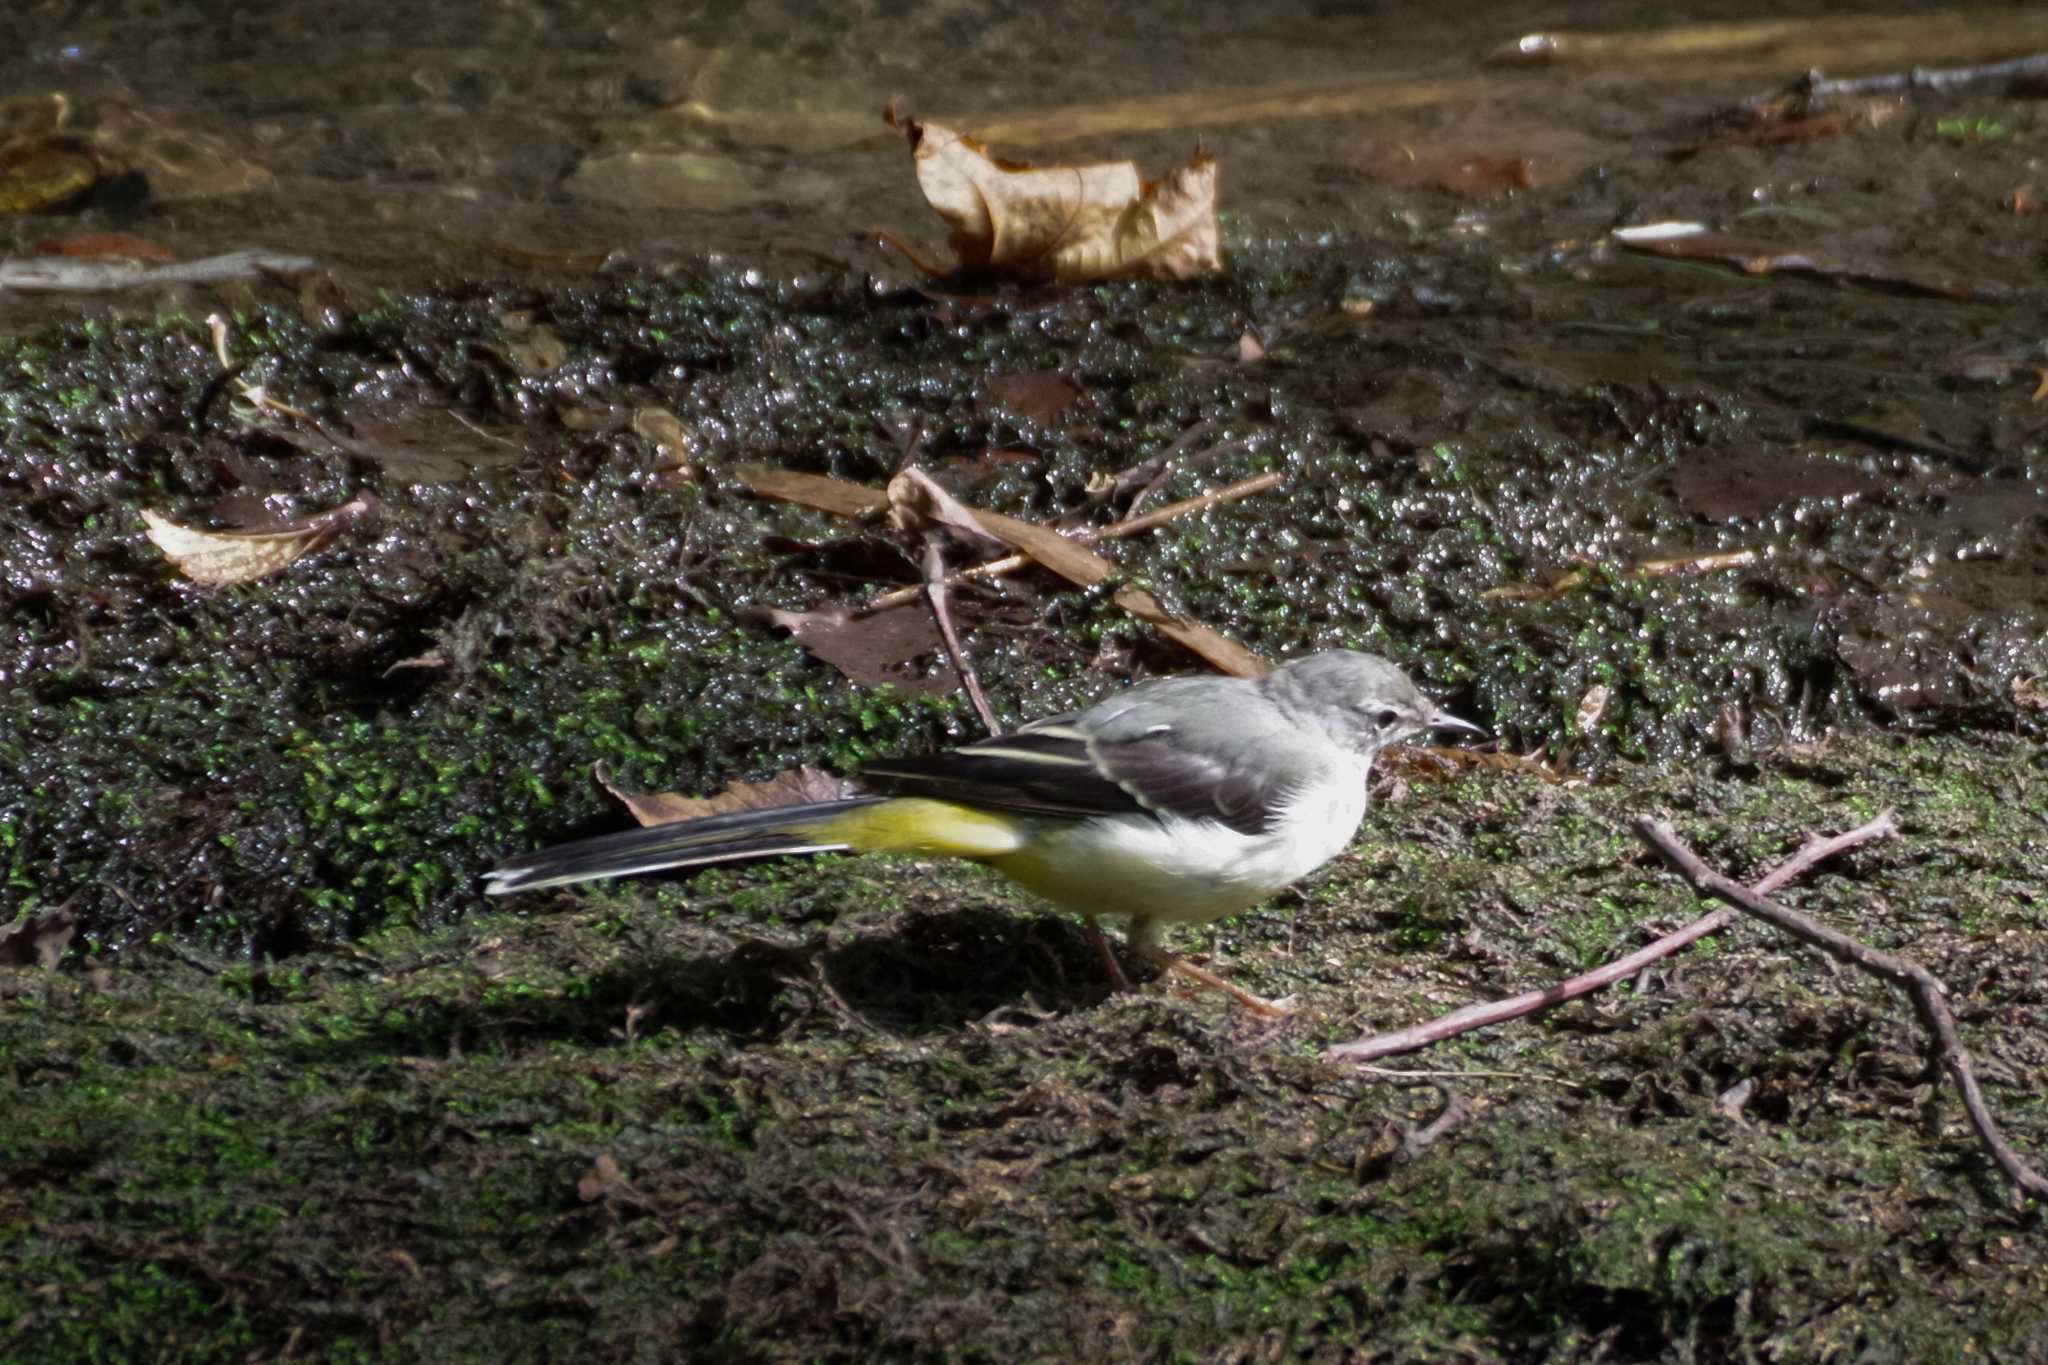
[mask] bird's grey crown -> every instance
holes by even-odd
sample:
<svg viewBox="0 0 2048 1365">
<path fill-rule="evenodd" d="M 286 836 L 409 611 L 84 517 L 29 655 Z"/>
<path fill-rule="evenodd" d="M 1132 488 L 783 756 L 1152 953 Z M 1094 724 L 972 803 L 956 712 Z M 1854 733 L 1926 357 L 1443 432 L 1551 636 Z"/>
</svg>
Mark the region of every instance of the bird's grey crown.
<svg viewBox="0 0 2048 1365">
<path fill-rule="evenodd" d="M 1304 657 L 1281 666 L 1262 681 L 1268 697 L 1298 724 L 1322 730 L 1338 745 L 1366 755 L 1423 731 L 1430 725 L 1436 708 L 1399 667 L 1379 656 L 1351 650 L 1330 650 Z"/>
</svg>

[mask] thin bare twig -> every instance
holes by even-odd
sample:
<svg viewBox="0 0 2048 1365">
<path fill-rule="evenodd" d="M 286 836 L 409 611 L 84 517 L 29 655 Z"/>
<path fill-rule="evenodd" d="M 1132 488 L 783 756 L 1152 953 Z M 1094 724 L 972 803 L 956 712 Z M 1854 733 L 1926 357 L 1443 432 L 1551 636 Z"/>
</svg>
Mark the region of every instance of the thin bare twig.
<svg viewBox="0 0 2048 1365">
<path fill-rule="evenodd" d="M 1570 1089 L 1587 1089 L 1583 1083 L 1535 1072 L 1488 1070 L 1437 1069 L 1415 1070 L 1385 1068 L 1368 1065 L 1360 1065 L 1355 1068 L 1356 1073 L 1384 1078 L 1403 1085 L 1424 1084 L 1441 1079 L 1467 1080 L 1480 1079 L 1507 1079 L 1557 1085 Z"/>
<path fill-rule="evenodd" d="M 1177 462 L 1186 457 L 1195 444 L 1213 432 L 1216 423 L 1204 420 L 1196 423 L 1185 431 L 1168 447 L 1116 474 L 1099 495 L 1101 500 L 1114 504 L 1122 499 L 1123 516 L 1127 519 L 1170 477 Z M 1206 449 L 1190 458 L 1197 461 L 1206 461 L 1243 449 L 1243 442 L 1226 442 Z"/>
<path fill-rule="evenodd" d="M 1274 470 L 1213 491 L 1164 505 L 1155 511 L 1101 528 L 1091 528 L 1076 532 L 1072 538 L 1085 542 L 1123 538 L 1149 530 L 1208 507 L 1237 500 L 1269 490 L 1283 481 L 1286 475 Z M 943 582 L 948 589 L 966 582 L 1010 575 L 1037 563 L 1030 555 L 1016 553 L 947 575 Z M 868 615 L 910 602 L 927 591 L 924 585 L 887 591 L 858 608 L 858 615 Z"/>
<path fill-rule="evenodd" d="M 1370 1036 L 1324 1050 L 1323 1059 L 1362 1062 L 1419 1049 L 1450 1037 L 1517 1018 L 1584 996 L 1633 976 L 1649 964 L 1677 952 L 1704 937 L 1721 932 L 1740 917 L 1737 911 L 1724 908 L 1694 921 L 1627 956 L 1556 985 L 1462 1008 L 1421 1025 Z M 1813 839 L 1755 883 L 1758 895 L 1774 891 L 1830 857 L 1896 832 L 1888 811 L 1866 824 L 1827 839 Z"/>
<path fill-rule="evenodd" d="M 1814 70 L 1768 99 L 1792 97 L 1812 104 L 1843 96 L 1918 91 L 1945 93 L 1971 85 L 1994 81 L 2015 80 L 2048 74 L 2048 54 L 2036 54 L 1980 65 L 1950 68 L 1920 68 L 1848 78 L 1829 79 Z"/>
<path fill-rule="evenodd" d="M 1671 825 L 1646 816 L 1636 821 L 1639 835 L 1700 893 L 1720 898 L 1746 914 L 1758 917 L 1842 962 L 1884 980 L 1907 994 L 1931 1043 L 1932 1058 L 1948 1073 L 1983 1147 L 2020 1194 L 2048 1200 L 2048 1179 L 2028 1165 L 2004 1138 L 1983 1097 L 1940 981 L 1926 968 L 1913 960 L 1882 952 L 1806 916 L 1790 910 L 1712 870 L 1678 839 Z"/>
<path fill-rule="evenodd" d="M 1168 503 L 1149 513 L 1127 518 L 1084 538 L 1091 539 L 1119 539 L 1153 529 L 1191 513 L 1202 511 L 1211 506 L 1238 500 L 1273 488 L 1284 480 L 1285 475 L 1278 471 L 1270 471 L 1206 493 Z"/>
<path fill-rule="evenodd" d="M 973 706 L 991 736 L 1001 731 L 980 683 L 971 658 L 961 644 L 953 624 L 948 606 L 942 547 L 938 535 L 927 534 L 922 565 L 932 613 L 955 669 L 960 674 Z"/>
</svg>

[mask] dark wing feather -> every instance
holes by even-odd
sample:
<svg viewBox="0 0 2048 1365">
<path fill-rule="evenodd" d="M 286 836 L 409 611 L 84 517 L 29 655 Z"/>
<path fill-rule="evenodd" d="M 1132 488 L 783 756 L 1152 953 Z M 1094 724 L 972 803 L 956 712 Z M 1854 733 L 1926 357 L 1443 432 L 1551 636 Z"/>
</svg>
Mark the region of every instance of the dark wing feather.
<svg viewBox="0 0 2048 1365">
<path fill-rule="evenodd" d="M 880 761 L 864 766 L 859 774 L 862 787 L 888 795 L 930 797 L 979 807 L 1069 818 L 1142 812 L 1146 806 L 1097 767 L 1083 735 L 1054 728 L 1051 721 L 1039 727 L 937 754 Z"/>
<path fill-rule="evenodd" d="M 1098 746 L 1100 764 L 1110 778 L 1150 810 L 1175 813 L 1188 818 L 1218 820 L 1246 835 L 1268 832 L 1276 816 L 1269 784 L 1260 781 L 1255 773 L 1232 765 L 1217 755 L 1188 751 L 1165 736 Z"/>
<path fill-rule="evenodd" d="M 861 770 L 862 785 L 889 795 L 926 796 L 996 809 L 1069 818 L 1148 811 L 1219 822 L 1247 835 L 1269 832 L 1302 782 L 1329 762 L 1324 742 L 1293 727 L 1284 716 L 1247 692 L 1253 685 L 1241 679 L 1179 679 L 1134 689 L 1079 715 L 1048 718 L 1016 732 L 936 755 L 879 762 Z"/>
</svg>

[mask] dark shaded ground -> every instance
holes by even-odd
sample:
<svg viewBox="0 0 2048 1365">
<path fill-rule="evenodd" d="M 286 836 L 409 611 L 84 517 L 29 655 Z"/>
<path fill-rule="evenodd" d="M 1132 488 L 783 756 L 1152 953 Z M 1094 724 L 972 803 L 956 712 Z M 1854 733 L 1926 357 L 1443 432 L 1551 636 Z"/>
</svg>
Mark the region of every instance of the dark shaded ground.
<svg viewBox="0 0 2048 1365">
<path fill-rule="evenodd" d="M 182 296 L 0 340 L 1 856 L 10 905 L 77 921 L 64 965 L 2 978 L 0 1349 L 11 1359 L 845 1359 L 2037 1359 L 2048 1357 L 2037 1209 L 2018 1214 L 1923 1068 L 1901 1005 L 1748 931 L 1624 991 L 1428 1055 L 1476 1118 L 1409 1164 L 1393 1156 L 1438 1095 L 1316 1061 L 1320 1045 L 1553 978 L 1633 947 L 1690 907 L 1625 832 L 1634 813 L 1660 810 L 1737 872 L 1892 806 L 1905 834 L 1806 881 L 1792 900 L 1941 974 L 2016 1144 L 2048 1154 L 2044 573 L 2041 234 L 2003 198 L 2036 171 L 2038 103 L 1961 100 L 1850 138 L 1711 166 L 1638 156 L 1463 221 L 1431 191 L 1340 190 L 1371 212 L 1341 228 L 1247 219 L 1224 280 L 947 299 L 853 270 L 689 266 L 582 284 L 522 277 L 384 294 L 360 279 L 302 309 L 282 287 Z M 1280 904 L 1216 928 L 1208 943 L 1249 986 L 1304 1002 L 1280 1029 L 1167 993 L 1107 998 L 1078 929 L 975 877 L 912 864 L 770 867 L 487 908 L 475 878 L 501 854 L 618 822 L 587 770 L 602 758 L 627 786 L 685 790 L 972 733 L 959 704 L 860 690 L 737 612 L 854 600 L 843 556 L 768 543 L 846 538 L 849 524 L 743 497 L 730 470 L 748 459 L 879 483 L 899 456 L 879 418 L 916 420 L 938 475 L 977 504 L 1044 521 L 1081 507 L 1090 474 L 1127 467 L 1207 419 L 1246 449 L 1174 476 L 1169 497 L 1278 468 L 1288 488 L 1122 544 L 1119 564 L 1175 607 L 1274 655 L 1342 642 L 1395 655 L 1453 704 L 1582 780 L 1565 788 L 1522 774 L 1414 775 L 1384 794 L 1354 855 Z M 1008 720 L 1060 708 L 1136 674 L 1188 666 L 1107 601 L 1030 578 L 961 604 L 971 646 Z M 1614 255 L 1597 234 L 1644 216 L 1734 216 L 1761 184 L 1842 250 L 1881 250 L 2005 286 L 1997 302 L 1931 300 Z M 178 582 L 139 530 L 142 507 L 190 524 L 320 510 L 369 492 L 378 510 L 276 579 L 208 594 Z M 199 318 L 229 310 L 243 378 L 366 443 L 346 455 L 235 411 Z M 987 402 L 985 377 L 1062 368 L 1083 397 L 1050 423 Z M 656 405 L 687 426 L 686 470 L 632 428 Z M 1637 563 L 1752 550 L 1735 568 L 1641 578 Z M 1755 1092 L 1737 1120 L 1714 1099 L 1744 1079 Z M 1268 359 L 1234 359 L 1255 324 Z"/>
</svg>

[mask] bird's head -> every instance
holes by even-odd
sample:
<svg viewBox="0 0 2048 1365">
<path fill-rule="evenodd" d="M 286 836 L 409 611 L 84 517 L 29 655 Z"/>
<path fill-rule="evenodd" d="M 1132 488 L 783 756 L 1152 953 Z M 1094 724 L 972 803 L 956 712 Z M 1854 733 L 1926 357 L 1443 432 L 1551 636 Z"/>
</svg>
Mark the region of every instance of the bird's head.
<svg viewBox="0 0 2048 1365">
<path fill-rule="evenodd" d="M 1484 728 L 1454 716 L 1436 706 L 1395 664 L 1371 653 L 1332 649 L 1286 663 L 1267 678 L 1267 686 L 1276 701 L 1329 732 L 1342 746 L 1370 755 L 1383 747 L 1435 730 L 1463 730 L 1484 736 Z"/>
</svg>

